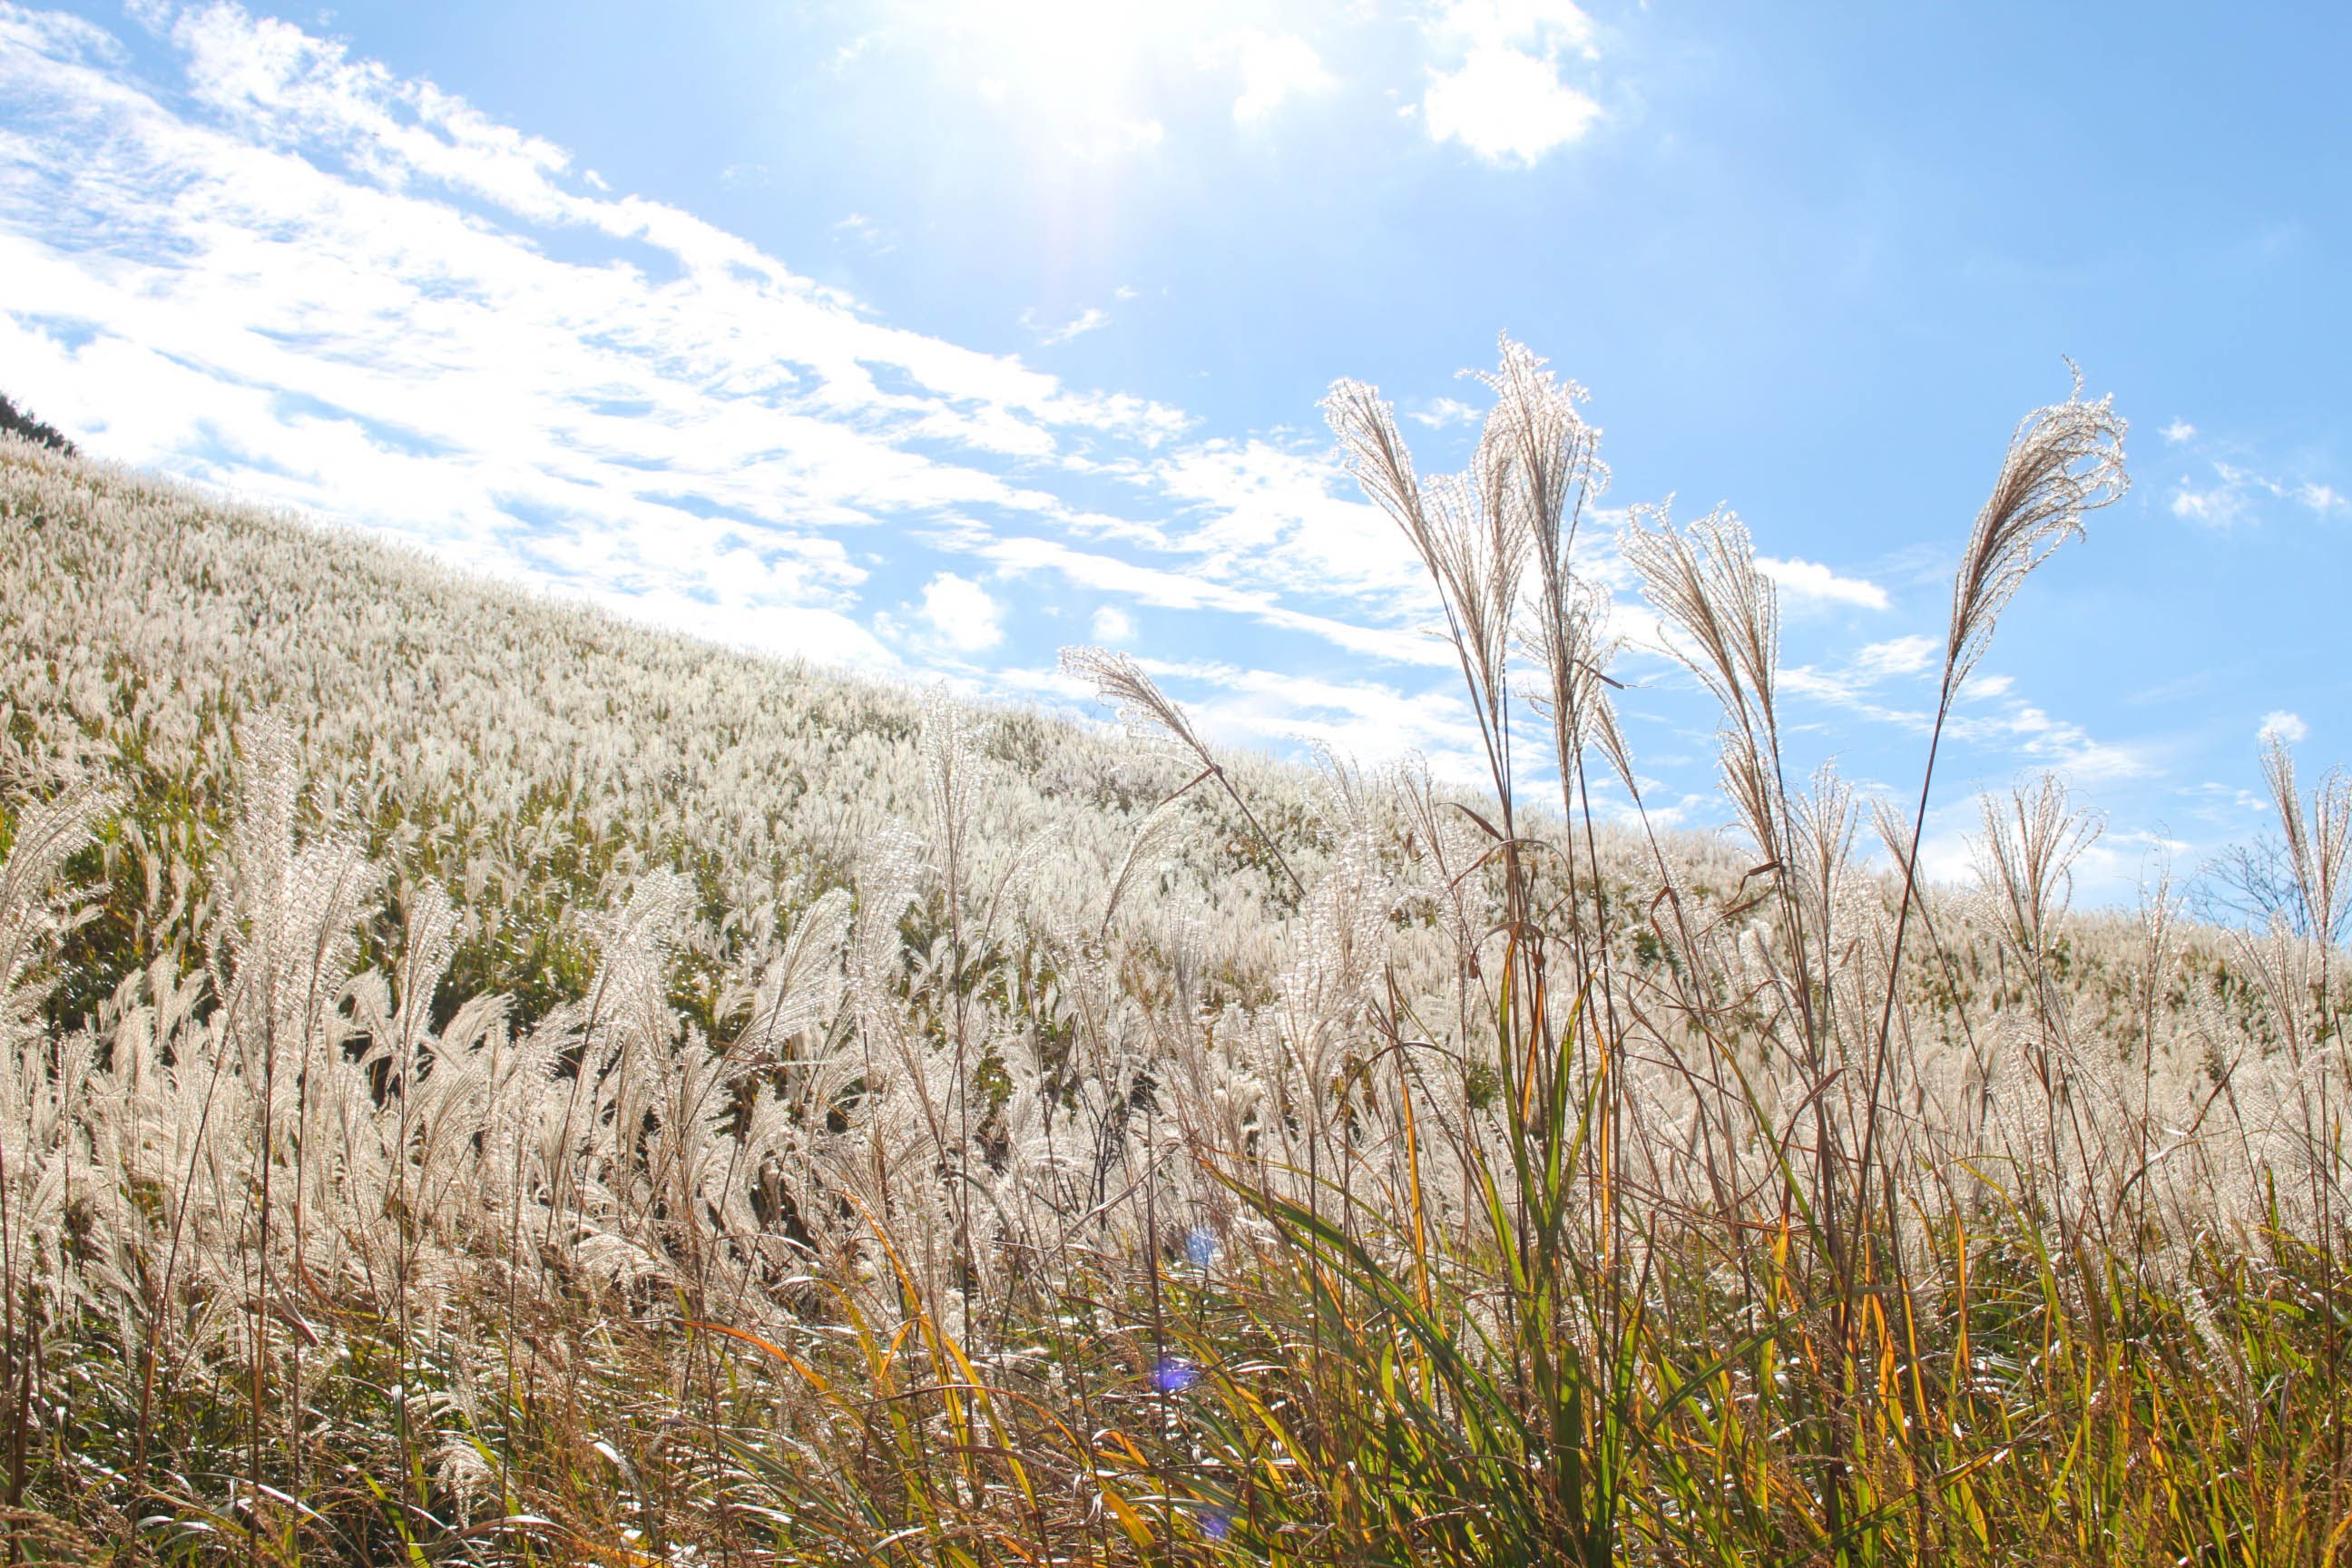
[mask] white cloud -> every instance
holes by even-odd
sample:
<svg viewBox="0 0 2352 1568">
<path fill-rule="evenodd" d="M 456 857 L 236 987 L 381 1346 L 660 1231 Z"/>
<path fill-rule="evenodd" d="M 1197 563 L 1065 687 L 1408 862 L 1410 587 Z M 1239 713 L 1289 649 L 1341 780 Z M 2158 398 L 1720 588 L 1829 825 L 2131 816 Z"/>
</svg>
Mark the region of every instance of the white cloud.
<svg viewBox="0 0 2352 1568">
<path fill-rule="evenodd" d="M 2275 742 L 2290 745 L 2300 744 L 2309 737 L 2309 727 L 2305 720 L 2291 710 L 2278 710 L 2265 715 L 2258 730 L 2258 740 L 2265 744 Z"/>
<path fill-rule="evenodd" d="M 1937 667 L 1941 649 L 1934 640 L 1923 636 L 1911 635 L 1864 645 L 1845 663 L 1825 668 L 1811 664 L 1784 668 L 1778 676 L 1781 689 L 1847 709 L 1876 721 L 1923 731 L 1928 723 L 1927 714 L 1885 706 L 1873 689 L 1889 679 L 1921 674 Z"/>
<path fill-rule="evenodd" d="M 839 47 L 829 63 L 831 70 L 837 75 L 842 72 L 866 54 L 874 41 L 874 35 L 865 34 L 852 38 Z"/>
<path fill-rule="evenodd" d="M 1003 608 L 980 584 L 952 573 L 940 573 L 924 585 L 920 610 L 936 637 L 947 646 L 966 653 L 982 651 L 1003 640 Z"/>
<path fill-rule="evenodd" d="M 1987 749 L 2006 751 L 2027 763 L 2062 772 L 2071 782 L 2085 784 L 2150 775 L 2155 770 L 2139 750 L 2128 745 L 2096 741 L 2079 724 L 2058 719 L 2027 701 L 2011 699 L 1998 714 L 1953 718 L 1946 726 L 1947 734 Z"/>
<path fill-rule="evenodd" d="M 2176 417 L 2159 431 L 2163 437 L 2168 444 L 2178 445 L 2184 444 L 2194 438 L 2197 434 L 2197 427 L 2184 419 Z"/>
<path fill-rule="evenodd" d="M 1198 522 L 1171 539 L 1175 547 L 1200 554 L 1202 572 L 1221 581 L 1357 597 L 1368 612 L 1390 617 L 1434 612 L 1425 595 L 1424 567 L 1395 523 L 1376 507 L 1355 498 L 1356 483 L 1328 456 L 1294 451 L 1259 438 L 1242 442 L 1213 440 L 1178 451 L 1156 468 L 1155 479 L 1171 496 L 1193 503 Z"/>
<path fill-rule="evenodd" d="M 2214 480 L 2201 489 L 2191 476 L 2181 475 L 2168 505 L 2174 516 L 2220 530 L 2259 520 L 2257 508 L 2264 499 L 2294 503 L 2323 518 L 2340 511 L 2352 510 L 2352 502 L 2330 485 L 2311 480 L 2291 483 L 2260 472 L 2223 462 L 2210 464 Z"/>
<path fill-rule="evenodd" d="M 903 679 L 908 669 L 900 657 L 849 616 L 834 611 L 778 604 L 712 603 L 709 598 L 667 588 L 629 593 L 584 585 L 564 591 L 563 596 L 585 601 L 624 619 L 657 626 L 688 627 L 700 638 L 753 651 L 790 652 L 879 677 Z"/>
<path fill-rule="evenodd" d="M 1598 58 L 1591 19 L 1570 0 L 1450 0 L 1439 7 L 1429 29 L 1442 55 L 1453 63 L 1434 70 L 1421 105 L 1423 121 L 1433 141 L 1457 141 L 1486 162 L 1530 166 L 1556 148 L 1581 139 L 1603 112 L 1597 100 L 1562 79 L 1563 62 L 1570 54 L 1588 61 Z"/>
<path fill-rule="evenodd" d="M 2314 482 L 2305 482 L 2294 490 L 2294 499 L 2314 512 L 2325 516 L 2332 512 L 2352 510 L 2352 503 L 2345 496 L 2329 486 Z"/>
<path fill-rule="evenodd" d="M 897 249 L 895 238 L 868 216 L 858 212 L 853 212 L 832 225 L 834 232 L 847 240 L 854 241 L 877 255 L 886 255 Z"/>
<path fill-rule="evenodd" d="M 2244 485 L 2227 479 L 2200 490 L 2189 476 L 2183 475 L 2168 502 L 2168 509 L 2176 517 L 2223 531 L 2249 519 L 2252 511 Z"/>
<path fill-rule="evenodd" d="M 1953 714 L 1945 724 L 1946 736 L 1982 750 L 2007 754 L 2023 762 L 2061 771 L 2077 782 L 2146 776 L 2154 770 L 2135 747 L 2098 741 L 2080 725 L 2059 718 L 2012 694 L 2013 679 L 1995 675 L 1977 684 L 1970 712 Z M 1943 648 L 1937 639 L 1913 635 L 1865 645 L 1845 664 L 1825 668 L 1808 664 L 1781 669 L 1778 683 L 1784 692 L 1819 701 L 1874 722 L 1925 736 L 1931 729 L 1935 716 L 1922 707 L 1892 706 L 1880 689 L 1890 680 L 1927 675 L 1940 668 Z"/>
<path fill-rule="evenodd" d="M 1934 667 L 1942 649 L 1937 642 L 1925 636 L 1911 635 L 1864 646 L 1856 655 L 1856 667 L 1873 678 L 1922 673 Z"/>
<path fill-rule="evenodd" d="M 1057 541 L 1031 536 L 974 539 L 963 546 L 1005 573 L 1052 572 L 1089 591 L 1124 595 L 1146 605 L 1184 611 L 1215 611 L 1243 616 L 1268 626 L 1307 635 L 1350 654 L 1398 663 L 1453 668 L 1454 655 L 1436 638 L 1413 630 L 1372 626 L 1297 607 L 1276 593 L 1213 581 L 1199 572 L 1170 570 L 1073 548 Z"/>
<path fill-rule="evenodd" d="M 1024 311 L 1021 319 L 1023 323 L 1037 335 L 1041 342 L 1047 345 L 1057 345 L 1108 325 L 1112 318 L 1099 307 L 1088 307 L 1073 319 L 1057 326 L 1045 326 L 1033 311 Z"/>
<path fill-rule="evenodd" d="M 1432 139 L 1439 142 L 1456 141 L 1487 162 L 1531 166 L 1550 151 L 1581 138 L 1602 112 L 1596 100 L 1561 81 L 1551 63 L 1515 49 L 1482 48 L 1472 51 L 1461 68 L 1436 75 L 1423 98 L 1423 117 Z"/>
<path fill-rule="evenodd" d="M 835 532 L 973 510 L 1108 534 L 1121 524 L 1076 510 L 1034 476 L 1076 460 L 1074 436 L 1099 460 L 1160 447 L 1190 425 L 1182 412 L 1129 395 L 1077 391 L 1032 365 L 878 322 L 857 303 L 678 208 L 599 190 L 562 149 L 283 23 L 215 6 L 162 15 L 185 87 L 159 100 L 105 34 L 0 8 L 0 353 L 17 391 L 105 456 L 383 530 L 473 567 L 618 604 L 698 631 L 824 659 L 884 658 L 850 619 L 868 584 Z M 871 221 L 852 214 L 840 232 L 871 238 Z"/>
<path fill-rule="evenodd" d="M 1826 605 L 1845 605 L 1871 610 L 1885 610 L 1890 605 L 1886 590 L 1864 579 L 1843 577 L 1825 565 L 1793 558 L 1784 560 L 1762 555 L 1756 557 L 1756 567 L 1775 584 L 1783 595 L 1794 599 Z"/>
<path fill-rule="evenodd" d="M 1204 63 L 1232 61 L 1240 75 L 1242 89 L 1232 107 L 1234 120 L 1244 124 L 1263 121 L 1291 98 L 1329 89 L 1336 83 L 1314 48 L 1303 38 L 1287 34 L 1271 35 L 1251 27 L 1233 35 L 1202 51 Z"/>
<path fill-rule="evenodd" d="M 1179 694 L 1193 720 L 1213 740 L 1231 744 L 1279 746 L 1302 741 L 1328 745 L 1343 756 L 1367 763 L 1392 762 L 1416 752 L 1426 757 L 1439 779 L 1459 788 L 1486 783 L 1483 760 L 1469 748 L 1470 714 L 1450 679 L 1419 693 L 1378 681 L 1326 679 L 1206 661 L 1146 661 L 1147 670 L 1162 682 L 1193 682 L 1210 689 L 1206 695 Z"/>
<path fill-rule="evenodd" d="M 1592 19 L 1572 0 L 1441 0 L 1431 21 L 1432 31 L 1442 38 L 1454 38 L 1469 47 L 1508 45 L 1529 47 L 1549 53 L 1572 51 L 1590 60 L 1598 58 Z"/>
<path fill-rule="evenodd" d="M 1405 416 L 1432 428 L 1442 428 L 1456 425 L 1468 425 L 1475 422 L 1481 417 L 1480 411 L 1471 405 L 1455 399 L 1442 396 L 1432 400 L 1425 409 L 1408 412 Z"/>
<path fill-rule="evenodd" d="M 1107 605 L 1096 608 L 1091 618 L 1090 628 L 1094 642 L 1106 645 L 1126 644 L 1135 637 L 1136 626 L 1131 616 L 1116 606 Z"/>
</svg>

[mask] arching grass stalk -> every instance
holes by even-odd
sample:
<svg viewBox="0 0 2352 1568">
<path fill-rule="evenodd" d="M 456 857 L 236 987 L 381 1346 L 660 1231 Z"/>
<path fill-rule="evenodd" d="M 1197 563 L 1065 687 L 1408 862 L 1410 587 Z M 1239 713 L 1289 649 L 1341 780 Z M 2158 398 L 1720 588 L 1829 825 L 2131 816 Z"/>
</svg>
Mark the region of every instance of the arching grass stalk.
<svg viewBox="0 0 2352 1568">
<path fill-rule="evenodd" d="M 2069 538 L 2081 535 L 2083 514 L 2118 500 L 2129 487 L 2122 445 L 2128 425 L 2113 412 L 2111 397 L 2084 401 L 2080 371 L 2070 364 L 2075 381 L 2069 400 L 2034 411 L 2017 426 L 1990 495 L 1978 516 L 1958 570 L 1938 693 L 1912 828 L 1905 848 L 1901 892 L 1870 1075 L 1870 1096 L 1856 1176 L 1855 1209 L 1866 1213 L 1903 952 L 1916 889 L 1918 861 L 1939 750 L 1946 726 L 1966 680 L 1989 648 L 1999 616 L 2028 576 Z M 1848 1297 L 1862 1285 L 1858 1278 L 1849 1283 Z"/>
</svg>

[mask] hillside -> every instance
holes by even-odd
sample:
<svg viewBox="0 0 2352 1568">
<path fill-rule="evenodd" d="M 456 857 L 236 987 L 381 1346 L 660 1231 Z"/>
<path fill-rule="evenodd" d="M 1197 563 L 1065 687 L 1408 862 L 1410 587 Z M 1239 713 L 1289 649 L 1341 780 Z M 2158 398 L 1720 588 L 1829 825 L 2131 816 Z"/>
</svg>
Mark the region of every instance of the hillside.
<svg viewBox="0 0 2352 1568">
<path fill-rule="evenodd" d="M 1423 774 L 1213 753 L 1128 663 L 1078 660 L 1128 711 L 1126 735 L 850 680 L 538 600 L 364 540 L 0 438 L 0 1195 L 5 1195 L 9 1506 L 35 1558 L 495 1561 L 1448 1561 L 1840 1559 L 2032 1562 L 2104 1541 L 2118 1561 L 2320 1562 L 2352 1490 L 2337 1386 L 2351 1373 L 2340 952 L 2293 933 L 2197 929 L 2159 898 L 2137 916 L 2067 914 L 2063 795 L 2021 794 L 1980 889 L 1911 889 L 1856 857 L 1865 814 L 1833 777 L 1776 792 L 1770 757 L 1727 728 L 1727 836 L 1609 831 L 1549 802 L 1450 798 Z M 1564 675 L 1549 689 L 1571 755 L 1605 766 L 1614 740 L 1601 689 Z M 2323 787 L 2311 865 L 2341 869 L 2341 803 Z M 1744 540 L 1697 535 L 1703 587 L 1735 578 Z"/>
<path fill-rule="evenodd" d="M 416 556 L 290 520 L 226 509 L 142 478 L 46 459 L 7 447 L 5 641 L 11 773 L 37 794 L 97 777 L 127 793 L 132 818 L 109 876 L 129 896 L 152 873 L 165 896 L 197 898 L 236 790 L 238 727 L 266 715 L 288 728 L 310 802 L 412 878 L 437 879 L 484 922 L 461 968 L 541 1005 L 562 987 L 568 920 L 655 867 L 689 875 L 705 915 L 788 912 L 848 880 L 882 834 L 924 821 L 923 697 L 661 634 L 464 577 Z M 1168 764 L 1060 721 L 1005 712 L 980 726 L 985 841 L 993 851 L 1038 837 L 1055 847 L 1023 889 L 1044 925 L 1085 919 L 1141 814 L 1182 778 Z M 1227 929 L 1261 926 L 1265 879 L 1232 879 L 1211 856 L 1191 880 Z M 1308 814 L 1299 776 L 1235 760 L 1285 798 L 1276 809 L 1295 829 Z M 700 931 L 699 956 L 722 966 L 744 951 L 742 937 Z"/>
</svg>

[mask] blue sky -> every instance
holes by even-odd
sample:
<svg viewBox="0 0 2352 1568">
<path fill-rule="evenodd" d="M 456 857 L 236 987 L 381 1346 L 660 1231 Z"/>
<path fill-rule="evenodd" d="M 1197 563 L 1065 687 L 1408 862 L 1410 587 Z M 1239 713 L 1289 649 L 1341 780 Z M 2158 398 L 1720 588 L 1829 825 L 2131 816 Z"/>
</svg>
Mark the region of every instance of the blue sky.
<svg viewBox="0 0 2352 1568">
<path fill-rule="evenodd" d="M 1484 400 L 1456 372 L 1490 363 L 1506 330 L 1591 388 L 1618 506 L 1674 497 L 1684 518 L 1727 501 L 1780 575 L 1799 765 L 1831 756 L 1866 787 L 1914 788 L 1954 561 L 2018 416 L 2066 393 L 2065 354 L 2132 420 L 2133 492 L 2027 585 L 1964 708 L 1930 835 L 1930 865 L 1958 872 L 1974 792 L 2053 767 L 2109 820 L 2084 894 L 2123 897 L 2161 847 L 2180 871 L 2265 823 L 2252 791 L 2265 725 L 2322 763 L 2347 752 L 2347 17 L 2338 8 L 1573 5 L 1562 0 L 1384 0 L 1337 5 L 895 4 L 852 5 L 356 4 L 334 9 L 142 3 L 44 10 L 0 5 L 0 387 L 100 453 L 409 540 L 458 562 L 712 637 L 1016 700 L 1068 702 L 1055 649 L 1096 639 L 1132 649 L 1224 741 L 1280 750 L 1319 738 L 1373 760 L 1411 748 L 1465 766 L 1464 719 L 1414 563 L 1338 471 L 1315 403 L 1334 377 L 1370 380 L 1398 403 L 1424 469 L 1459 462 Z M 1710 717 L 1621 585 L 1629 731 L 1654 805 L 1690 826 L 1712 824 Z M 1589 564 L 1617 576 L 1603 528 Z"/>
</svg>

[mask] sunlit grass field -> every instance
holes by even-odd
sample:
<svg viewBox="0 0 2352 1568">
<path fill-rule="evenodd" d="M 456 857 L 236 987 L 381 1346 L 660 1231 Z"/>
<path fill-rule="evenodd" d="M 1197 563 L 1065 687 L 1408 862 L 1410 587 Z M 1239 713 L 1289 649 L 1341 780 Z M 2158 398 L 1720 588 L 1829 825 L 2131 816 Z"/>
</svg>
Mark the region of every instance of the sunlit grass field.
<svg viewBox="0 0 2352 1568">
<path fill-rule="evenodd" d="M 13 440 L 0 440 L 0 1452 L 13 1561 L 379 1563 L 2336 1563 L 2352 1535 L 2352 1165 L 2341 1030 L 2352 786 L 2266 759 L 2284 847 L 2259 919 L 2202 927 L 2163 884 L 2130 910 L 2071 911 L 2068 868 L 2095 829 L 2049 779 L 1985 809 L 1974 884 L 1931 887 L 1914 873 L 1936 763 L 1901 803 L 1788 770 L 1775 700 L 1778 603 L 1738 521 L 1636 512 L 1615 542 L 1687 667 L 1721 704 L 1722 832 L 1675 835 L 1592 805 L 1593 780 L 1641 793 L 1613 710 L 1609 604 L 1570 563 L 1607 477 L 1574 389 L 1506 342 L 1483 442 L 1463 475 L 1422 476 L 1377 394 L 1342 382 L 1325 410 L 1358 478 L 1420 552 L 1492 769 L 1480 788 L 1330 755 L 1295 764 L 1218 751 L 1125 655 L 1069 650 L 1118 728 L 968 706 L 712 647 L 464 577 L 417 557 Z M 2079 394 L 2023 421 L 1956 560 L 1937 729 L 2034 567 L 2124 487 L 2122 421 Z"/>
</svg>

